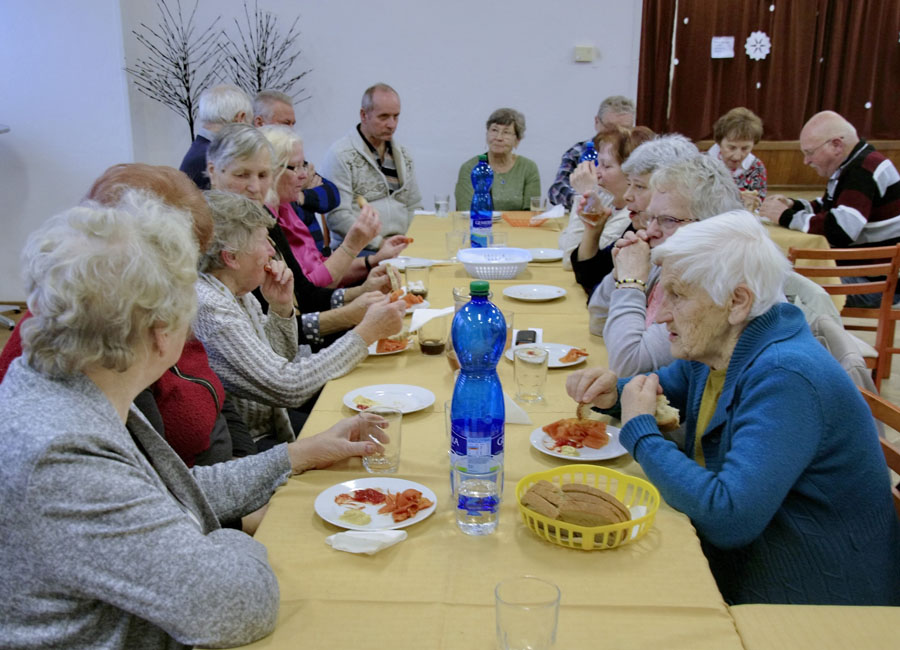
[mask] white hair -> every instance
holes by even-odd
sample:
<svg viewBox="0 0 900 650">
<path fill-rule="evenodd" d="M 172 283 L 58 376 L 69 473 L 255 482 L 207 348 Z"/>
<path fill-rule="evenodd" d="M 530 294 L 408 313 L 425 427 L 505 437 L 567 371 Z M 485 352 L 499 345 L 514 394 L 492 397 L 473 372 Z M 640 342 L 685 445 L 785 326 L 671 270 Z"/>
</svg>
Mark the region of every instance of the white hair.
<svg viewBox="0 0 900 650">
<path fill-rule="evenodd" d="M 190 216 L 136 189 L 126 191 L 115 208 L 89 202 L 54 216 L 28 238 L 22 254 L 27 301 L 34 317 L 23 322 L 21 330 L 24 355 L 30 366 L 47 375 L 56 377 L 74 374 L 94 365 L 123 372 L 134 363 L 138 346 L 151 327 L 162 325 L 173 331 L 192 321 L 196 310 L 197 248 Z"/>
<path fill-rule="evenodd" d="M 685 199 L 689 205 L 689 210 L 693 218 L 700 220 L 734 210 L 740 210 L 743 206 L 739 191 L 730 173 L 721 160 L 702 154 L 697 154 L 689 158 L 657 169 L 650 178 L 650 188 L 655 191 L 671 192 Z"/>
<path fill-rule="evenodd" d="M 302 137 L 287 125 L 263 125 L 259 130 L 272 147 L 273 155 L 273 179 L 266 202 L 271 203 L 278 203 L 277 185 L 286 168 L 293 153 L 294 146 L 303 144 Z"/>
<path fill-rule="evenodd" d="M 216 190 L 204 191 L 204 196 L 211 211 L 213 223 L 213 234 L 209 244 L 201 256 L 199 265 L 202 272 L 209 272 L 225 267 L 221 252 L 228 251 L 233 253 L 246 251 L 256 228 L 263 227 L 270 230 L 277 222 L 266 209 L 258 203 L 240 194 Z"/>
<path fill-rule="evenodd" d="M 662 167 L 696 156 L 699 152 L 698 148 L 686 137 L 680 134 L 675 133 L 658 136 L 637 146 L 620 168 L 625 175 L 640 175 L 649 174 Z"/>
<path fill-rule="evenodd" d="M 724 305 L 738 285 L 745 285 L 755 297 L 748 319 L 762 315 L 773 306 L 784 301 L 783 286 L 790 270 L 790 263 L 768 234 L 757 218 L 744 209 L 730 211 L 678 229 L 664 242 L 653 249 L 650 256 L 654 264 L 665 265 L 686 284 L 704 289 L 717 305 Z"/>
<path fill-rule="evenodd" d="M 265 89 L 259 92 L 254 99 L 252 105 L 254 117 L 262 117 L 264 122 L 270 122 L 273 118 L 274 109 L 277 103 L 282 103 L 293 108 L 293 99 L 285 93 L 277 90 Z"/>
<path fill-rule="evenodd" d="M 239 114 L 243 112 L 247 121 L 251 120 L 253 108 L 251 100 L 245 92 L 236 86 L 227 84 L 223 84 L 205 90 L 199 97 L 197 115 L 197 121 L 204 126 L 224 125 L 234 121 Z"/>
<path fill-rule="evenodd" d="M 207 161 L 212 163 L 217 172 L 222 171 L 235 160 L 249 159 L 261 150 L 267 150 L 272 157 L 272 148 L 269 142 L 258 129 L 250 125 L 241 123 L 226 124 L 214 136 L 207 150 Z"/>
</svg>

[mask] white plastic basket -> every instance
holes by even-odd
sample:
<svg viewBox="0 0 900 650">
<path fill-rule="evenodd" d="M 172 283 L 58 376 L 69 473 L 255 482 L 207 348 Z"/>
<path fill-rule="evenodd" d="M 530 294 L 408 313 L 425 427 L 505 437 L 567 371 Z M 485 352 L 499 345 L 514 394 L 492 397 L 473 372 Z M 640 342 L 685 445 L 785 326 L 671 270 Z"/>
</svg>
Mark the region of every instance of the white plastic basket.
<svg viewBox="0 0 900 650">
<path fill-rule="evenodd" d="M 458 250 L 457 259 L 462 262 L 468 274 L 478 279 L 493 280 L 510 279 L 514 278 L 521 273 L 532 259 L 532 255 L 528 250 L 517 248 L 469 248 Z"/>
</svg>

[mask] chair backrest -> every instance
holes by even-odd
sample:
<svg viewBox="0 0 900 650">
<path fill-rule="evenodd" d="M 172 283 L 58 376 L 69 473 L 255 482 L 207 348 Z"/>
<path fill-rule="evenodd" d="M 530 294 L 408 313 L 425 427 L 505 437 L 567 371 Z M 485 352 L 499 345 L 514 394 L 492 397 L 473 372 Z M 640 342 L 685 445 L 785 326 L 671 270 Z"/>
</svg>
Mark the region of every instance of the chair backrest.
<svg viewBox="0 0 900 650">
<path fill-rule="evenodd" d="M 900 407 L 868 390 L 859 389 L 869 406 L 874 418 L 896 431 L 900 431 Z M 900 449 L 885 439 L 880 438 L 883 453 L 888 467 L 900 475 Z M 900 490 L 897 485 L 893 485 L 892 490 L 895 508 L 900 518 Z"/>
<path fill-rule="evenodd" d="M 875 371 L 875 385 L 880 388 L 881 379 L 886 376 L 890 367 L 890 354 L 886 351 L 893 346 L 894 329 L 892 319 L 900 319 L 900 310 L 892 310 L 892 304 L 900 270 L 900 244 L 894 246 L 836 249 L 820 249 L 790 248 L 788 254 L 796 273 L 811 278 L 815 278 L 827 293 L 834 295 L 858 295 L 878 293 L 882 294 L 881 304 L 874 308 L 845 307 L 841 312 L 842 317 L 875 319 L 878 324 L 873 328 L 876 334 L 874 347 L 879 352 Z M 832 260 L 836 262 L 857 262 L 854 264 L 838 264 L 834 266 L 815 266 L 800 264 L 800 260 Z M 882 279 L 863 282 L 843 283 L 839 280 L 843 277 L 878 277 Z M 836 283 L 827 281 L 836 278 Z"/>
</svg>

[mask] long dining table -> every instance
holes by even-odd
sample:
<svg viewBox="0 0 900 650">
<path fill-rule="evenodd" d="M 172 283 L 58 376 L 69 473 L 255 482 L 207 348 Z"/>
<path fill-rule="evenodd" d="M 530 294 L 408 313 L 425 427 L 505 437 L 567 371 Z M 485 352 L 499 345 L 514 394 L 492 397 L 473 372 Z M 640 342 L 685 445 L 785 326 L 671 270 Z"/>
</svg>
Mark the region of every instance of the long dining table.
<svg viewBox="0 0 900 650">
<path fill-rule="evenodd" d="M 327 546 L 325 538 L 343 530 L 317 516 L 314 506 L 316 495 L 338 483 L 369 476 L 356 458 L 293 477 L 275 493 L 255 537 L 265 545 L 280 586 L 280 609 L 275 632 L 248 648 L 404 648 L 489 649 L 495 647 L 494 585 L 504 578 L 529 574 L 552 580 L 561 590 L 557 648 L 743 649 L 733 618 L 716 585 L 690 520 L 663 502 L 646 536 L 612 550 L 581 551 L 554 545 L 537 536 L 522 523 L 515 499 L 515 485 L 525 475 L 571 463 L 540 452 L 528 443 L 531 431 L 558 419 L 573 416 L 576 404 L 565 394 L 565 377 L 574 369 L 607 362 L 603 338 L 589 334 L 585 293 L 559 261 L 531 262 L 516 279 L 490 281 L 494 304 L 513 312 L 516 329 L 541 328 L 543 341 L 582 347 L 590 353 L 583 365 L 549 370 L 544 404 L 523 405 L 532 424 L 506 424 L 505 483 L 497 533 L 479 538 L 458 531 L 450 489 L 444 403 L 452 397 L 454 374 L 444 355 L 426 356 L 414 346 L 398 354 L 368 357 L 355 370 L 326 384 L 300 436 L 312 435 L 355 413 L 342 403 L 344 397 L 373 384 L 398 383 L 425 388 L 434 394 L 435 402 L 403 417 L 402 455 L 397 476 L 427 486 L 438 496 L 434 514 L 406 528 L 408 539 L 372 555 L 345 553 Z M 408 235 L 415 239 L 405 254 L 438 261 L 431 269 L 428 301 L 434 309 L 453 305 L 452 287 L 469 285 L 471 278 L 460 264 L 448 261 L 444 234 L 463 223 L 458 217 L 440 218 L 418 215 Z M 551 220 L 538 227 L 514 227 L 502 221 L 494 225 L 495 231 L 508 233 L 510 247 L 555 249 L 560 224 Z M 541 302 L 520 301 L 503 295 L 504 288 L 527 283 L 552 285 L 566 290 L 563 297 Z M 600 464 L 625 473 L 643 477 L 640 466 L 628 454 Z M 497 369 L 506 394 L 515 394 L 512 363 L 502 358 Z"/>
</svg>

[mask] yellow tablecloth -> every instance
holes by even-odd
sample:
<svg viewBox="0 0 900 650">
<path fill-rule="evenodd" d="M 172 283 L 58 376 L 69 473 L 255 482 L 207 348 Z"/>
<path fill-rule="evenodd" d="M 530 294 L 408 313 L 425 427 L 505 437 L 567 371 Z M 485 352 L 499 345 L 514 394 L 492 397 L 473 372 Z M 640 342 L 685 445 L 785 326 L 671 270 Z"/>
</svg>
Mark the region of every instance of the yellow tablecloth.
<svg viewBox="0 0 900 650">
<path fill-rule="evenodd" d="M 546 405 L 527 407 L 534 424 L 507 426 L 504 499 L 497 534 L 470 538 L 457 530 L 449 490 L 449 467 L 443 405 L 452 395 L 453 376 L 444 356 L 427 357 L 414 349 L 396 355 L 370 357 L 348 375 L 328 383 L 301 435 L 310 435 L 353 413 L 340 402 L 344 394 L 373 383 L 409 383 L 429 389 L 437 396 L 434 405 L 404 417 L 402 459 L 398 476 L 429 486 L 439 498 L 435 514 L 408 528 L 409 539 L 371 557 L 338 552 L 325 545 L 324 538 L 340 530 L 317 517 L 312 506 L 317 493 L 337 483 L 366 475 L 358 459 L 347 460 L 330 469 L 294 477 L 276 493 L 256 537 L 266 546 L 281 587 L 281 608 L 276 633 L 252 646 L 258 648 L 494 648 L 493 586 L 503 578 L 523 574 L 541 575 L 557 583 L 562 591 L 558 648 L 580 648 L 601 644 L 621 648 L 742 648 L 689 520 L 663 503 L 653 528 L 641 541 L 610 551 L 583 552 L 557 547 L 534 536 L 520 521 L 514 498 L 515 483 L 524 475 L 566 463 L 532 449 L 527 436 L 536 427 L 573 414 L 575 404 L 565 395 L 564 382 L 570 369 L 550 369 Z M 607 361 L 602 339 L 588 334 L 585 293 L 558 263 L 532 264 L 517 280 L 491 282 L 495 304 L 515 310 L 516 328 L 542 327 L 544 340 L 587 347 L 591 364 Z M 443 233 L 452 227 L 452 221 L 418 217 L 410 233 L 416 240 L 407 253 L 412 256 L 445 257 Z M 434 308 L 452 305 L 451 288 L 471 281 L 460 265 L 433 266 L 428 299 Z M 502 297 L 503 287 L 526 282 L 553 284 L 568 289 L 565 298 L 533 304 Z M 554 248 L 558 230 L 549 224 L 540 228 L 513 228 L 501 223 L 496 229 L 509 232 L 512 246 Z M 506 392 L 514 393 L 511 362 L 502 359 L 498 370 Z M 627 456 L 606 463 L 612 468 L 641 475 L 640 468 Z"/>
<path fill-rule="evenodd" d="M 741 605 L 729 608 L 746 650 L 770 650 L 774 648 L 797 650 L 845 650 L 849 648 L 871 650 L 895 650 L 900 644 L 900 607 L 853 607 L 774 605 Z"/>
<path fill-rule="evenodd" d="M 404 417 L 400 477 L 424 484 L 435 492 L 439 500 L 434 515 L 408 528 L 409 539 L 370 557 L 334 551 L 323 539 L 340 530 L 316 516 L 313 505 L 316 494 L 337 483 L 366 475 L 359 459 L 345 460 L 332 468 L 292 478 L 275 494 L 256 537 L 266 546 L 282 592 L 277 631 L 251 648 L 495 648 L 493 586 L 503 578 L 529 573 L 553 580 L 562 592 L 557 647 L 741 649 L 741 643 L 688 518 L 662 504 L 653 529 L 639 541 L 614 550 L 586 552 L 560 548 L 536 537 L 521 523 L 514 499 L 515 482 L 527 474 L 567 463 L 532 449 L 527 438 L 534 428 L 573 414 L 575 404 L 565 395 L 564 381 L 571 368 L 549 370 L 546 405 L 526 406 L 533 425 L 507 425 L 504 499 L 497 533 L 486 537 L 467 537 L 456 528 L 449 490 L 449 467 L 443 405 L 452 396 L 453 376 L 444 356 L 426 357 L 415 348 L 396 355 L 369 357 L 352 372 L 326 385 L 301 435 L 312 435 L 353 412 L 341 404 L 343 396 L 371 383 L 405 383 L 427 388 L 437 396 L 433 405 Z M 491 282 L 494 303 L 515 313 L 515 328 L 542 327 L 543 340 L 585 347 L 590 353 L 588 364 L 605 364 L 606 354 L 602 339 L 589 334 L 585 293 L 559 263 L 532 263 L 516 280 Z M 454 220 L 418 216 L 409 234 L 416 239 L 406 254 L 429 258 L 445 258 L 444 233 L 453 228 Z M 432 267 L 428 300 L 434 308 L 452 305 L 451 287 L 466 285 L 471 279 L 459 264 Z M 494 227 L 509 234 L 510 246 L 555 248 L 559 226 L 550 222 L 538 228 L 513 228 L 502 222 Z M 553 284 L 567 289 L 567 296 L 550 302 L 523 302 L 503 297 L 502 288 L 521 283 Z M 640 467 L 628 456 L 603 463 L 626 473 L 642 475 Z M 497 368 L 506 393 L 514 394 L 512 364 L 504 359 Z"/>
</svg>

